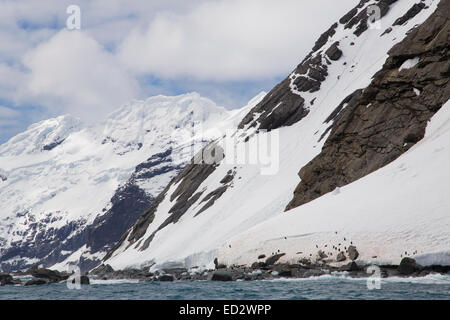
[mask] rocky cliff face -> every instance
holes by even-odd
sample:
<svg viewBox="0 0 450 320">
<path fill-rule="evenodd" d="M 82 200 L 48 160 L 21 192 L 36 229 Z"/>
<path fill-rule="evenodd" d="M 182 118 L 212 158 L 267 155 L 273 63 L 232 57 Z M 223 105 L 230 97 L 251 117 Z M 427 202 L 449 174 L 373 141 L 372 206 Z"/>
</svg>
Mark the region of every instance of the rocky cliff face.
<svg viewBox="0 0 450 320">
<path fill-rule="evenodd" d="M 313 93 L 319 91 L 322 83 L 328 76 L 328 67 L 332 62 L 340 59 L 343 53 L 339 47 L 340 43 L 337 41 L 327 46 L 329 39 L 335 35 L 338 23 L 334 23 L 327 31 L 322 34 L 316 42 L 312 50 L 307 56 L 296 68 L 289 76 L 271 90 L 263 100 L 245 116 L 239 125 L 240 130 L 247 127 L 256 127 L 259 129 L 270 130 L 294 124 L 304 118 L 314 104 L 315 99 L 306 102 L 301 93 Z M 365 6 L 370 0 L 362 0 L 355 8 L 350 11 L 339 20 L 340 24 L 344 25 L 344 28 L 350 30 L 356 26 L 353 33 L 358 36 L 365 32 L 368 28 L 368 6 Z M 398 0 L 381 0 L 375 3 L 380 10 L 381 18 L 386 15 L 389 10 L 390 5 Z"/>
<path fill-rule="evenodd" d="M 389 51 L 389 57 L 382 69 L 375 75 L 371 84 L 361 92 L 355 92 L 346 103 L 346 107 L 342 110 L 337 109 L 331 118 L 335 118 L 331 132 L 323 147 L 322 152 L 301 170 L 299 174 L 301 181 L 294 193 L 294 197 L 286 209 L 291 209 L 315 199 L 337 188 L 350 183 L 382 167 L 396 159 L 423 138 L 428 121 L 450 97 L 450 88 L 449 79 L 450 71 L 449 48 L 450 22 L 449 24 L 450 1 L 442 1 L 434 14 L 422 25 L 412 30 L 406 38 Z"/>
</svg>

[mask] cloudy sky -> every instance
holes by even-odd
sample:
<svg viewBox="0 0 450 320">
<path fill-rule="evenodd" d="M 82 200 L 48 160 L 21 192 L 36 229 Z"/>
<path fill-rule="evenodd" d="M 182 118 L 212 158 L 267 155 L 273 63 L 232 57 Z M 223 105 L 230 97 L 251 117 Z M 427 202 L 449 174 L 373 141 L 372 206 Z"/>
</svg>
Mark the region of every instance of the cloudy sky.
<svg viewBox="0 0 450 320">
<path fill-rule="evenodd" d="M 228 108 L 240 107 L 259 92 L 269 90 L 295 67 L 310 50 L 318 36 L 335 21 L 356 4 L 358 0 L 180 0 L 20 0 L 0 0 L 0 143 L 4 142 L 34 122 L 58 115 L 69 113 L 91 123 L 102 120 L 106 115 L 131 99 L 141 99 L 158 94 L 173 95 L 195 91 Z M 69 31 L 66 27 L 68 5 L 78 5 L 81 10 L 81 29 Z"/>
</svg>

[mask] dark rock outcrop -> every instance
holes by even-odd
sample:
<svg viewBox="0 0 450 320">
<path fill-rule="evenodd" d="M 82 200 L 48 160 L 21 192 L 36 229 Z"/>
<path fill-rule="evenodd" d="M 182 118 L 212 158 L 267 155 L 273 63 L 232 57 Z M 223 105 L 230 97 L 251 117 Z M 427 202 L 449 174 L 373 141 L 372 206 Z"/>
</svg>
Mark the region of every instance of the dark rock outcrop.
<svg viewBox="0 0 450 320">
<path fill-rule="evenodd" d="M 84 285 L 90 285 L 90 281 L 89 277 L 85 275 L 81 275 L 79 278 L 79 284 Z M 71 282 L 69 283 L 76 284 L 77 280 L 78 279 L 73 279 L 70 281 L 71 280 L 67 280 Z"/>
<path fill-rule="evenodd" d="M 74 252 L 86 245 L 91 254 L 108 251 L 119 241 L 121 237 L 137 220 L 150 205 L 154 198 L 139 187 L 138 182 L 153 178 L 172 171 L 174 175 L 181 170 L 181 165 L 172 165 L 171 154 L 173 150 L 169 149 L 165 152 L 156 154 L 137 166 L 127 183 L 117 189 L 110 201 L 110 207 L 101 214 L 88 226 L 84 220 L 73 221 L 58 229 L 46 227 L 52 222 L 51 217 L 30 224 L 27 233 L 23 235 L 24 240 L 12 243 L 11 247 L 3 251 L 0 260 L 1 267 L 8 272 L 24 268 L 29 266 L 26 262 L 10 265 L 1 262 L 16 256 L 37 259 L 45 266 L 50 266 L 60 262 L 68 257 L 61 252 Z M 95 267 L 101 261 L 82 256 L 79 265 L 82 271 L 87 271 Z M 32 242 L 25 241 L 32 238 Z"/>
<path fill-rule="evenodd" d="M 229 281 L 233 281 L 233 276 L 231 272 L 223 271 L 216 271 L 212 273 L 210 281 L 224 281 L 226 282 Z"/>
<path fill-rule="evenodd" d="M 62 144 L 65 140 L 66 139 L 61 139 L 63 140 L 56 141 L 49 144 L 43 146 L 42 149 L 42 150 L 47 151 L 53 150 L 53 149 Z"/>
<path fill-rule="evenodd" d="M 369 11 L 367 6 L 357 14 L 354 9 L 348 13 L 354 12 L 353 17 L 345 25 L 345 29 L 352 29 L 356 24 L 356 27 L 353 33 L 358 37 L 368 29 L 368 22 L 369 16 L 372 12 Z M 390 5 L 398 0 L 381 0 L 375 5 L 379 7 L 381 18 L 385 16 L 389 10 Z M 356 8 L 362 8 L 368 1 L 366 0 L 362 0 Z"/>
<path fill-rule="evenodd" d="M 252 269 L 258 269 L 266 267 L 266 263 L 264 262 L 254 262 L 251 266 Z"/>
<path fill-rule="evenodd" d="M 414 259 L 406 257 L 402 259 L 400 264 L 397 270 L 398 270 L 399 273 L 403 275 L 410 275 L 421 269 L 421 268 L 416 262 Z"/>
<path fill-rule="evenodd" d="M 342 50 L 339 49 L 339 42 L 335 42 L 325 53 L 331 60 L 335 61 L 339 60 L 343 53 Z"/>
<path fill-rule="evenodd" d="M 83 285 L 88 285 L 90 284 L 90 280 L 88 276 L 84 275 L 83 274 L 80 278 L 80 284 Z"/>
<path fill-rule="evenodd" d="M 68 279 L 69 275 L 68 274 L 59 272 L 59 271 L 42 268 L 34 270 L 32 270 L 31 274 L 34 278 L 46 280 L 49 283 L 57 283 L 65 280 Z"/>
<path fill-rule="evenodd" d="M 343 271 L 352 272 L 359 271 L 362 269 L 353 261 L 339 268 L 339 271 Z"/>
<path fill-rule="evenodd" d="M 176 223 L 191 206 L 201 197 L 203 192 L 196 192 L 201 183 L 216 169 L 216 165 L 215 161 L 220 162 L 222 155 L 211 152 L 212 156 L 218 159 L 212 159 L 212 164 L 202 162 L 198 160 L 199 155 L 193 158 L 181 171 L 178 175 L 174 177 L 166 187 L 155 199 L 128 231 L 124 233 L 116 245 L 109 250 L 103 261 L 109 259 L 117 248 L 120 247 L 125 240 L 129 240 L 129 247 L 135 244 L 142 250 L 148 248 L 156 233 L 172 223 Z M 170 201 L 175 202 L 169 211 L 169 216 L 149 237 L 145 239 L 143 243 L 140 241 L 144 236 L 149 225 L 153 222 L 155 213 L 159 205 L 165 198 L 169 189 L 174 183 L 179 185 L 170 197 Z M 201 155 L 205 153 L 208 148 L 213 148 L 215 151 L 216 144 L 212 143 L 203 149 Z M 206 159 L 204 155 L 202 159 Z"/>
<path fill-rule="evenodd" d="M 35 278 L 30 280 L 25 283 L 25 286 L 36 285 L 43 285 L 51 283 L 46 279 L 37 279 Z"/>
<path fill-rule="evenodd" d="M 426 5 L 422 2 L 421 2 L 414 4 L 404 15 L 396 20 L 393 24 L 393 26 L 400 25 L 402 25 L 414 17 L 424 9 Z"/>
<path fill-rule="evenodd" d="M 346 260 L 347 259 L 344 253 L 343 252 L 339 252 L 336 258 L 337 263 L 338 262 L 342 262 Z"/>
<path fill-rule="evenodd" d="M 113 273 L 114 271 L 114 270 L 110 265 L 106 264 L 102 264 L 90 272 L 90 274 L 98 276 L 104 275 L 109 273 Z"/>
<path fill-rule="evenodd" d="M 289 126 L 303 119 L 309 112 L 308 106 L 305 106 L 305 101 L 299 93 L 304 92 L 308 92 L 312 93 L 318 91 L 322 83 L 328 75 L 328 66 L 331 62 L 324 63 L 322 58 L 333 60 L 338 60 L 343 54 L 339 47 L 337 42 L 333 44 L 328 48 L 325 47 L 329 39 L 335 34 L 338 23 L 334 23 L 325 33 L 323 33 L 316 42 L 312 50 L 308 55 L 289 76 L 271 90 L 258 105 L 253 108 L 243 119 L 237 128 L 256 127 L 257 125 L 259 129 L 270 130 L 285 126 Z M 357 25 L 354 32 L 358 36 L 368 29 L 368 13 L 366 5 L 369 0 L 362 0 L 357 6 L 340 19 L 340 23 L 345 23 L 345 28 L 350 29 Z M 385 16 L 388 11 L 391 4 L 398 0 L 381 0 L 376 4 L 380 9 L 381 17 Z"/>
<path fill-rule="evenodd" d="M 389 52 L 389 57 L 382 69 L 374 77 L 373 81 L 356 100 L 346 106 L 336 117 L 330 134 L 320 154 L 299 171 L 301 181 L 295 190 L 293 200 L 287 205 L 286 211 L 313 200 L 335 189 L 350 183 L 386 165 L 396 159 L 423 138 L 428 121 L 450 97 L 449 73 L 450 75 L 449 46 L 448 35 L 450 31 L 450 24 L 448 23 L 449 1 L 443 1 L 425 23 L 415 29 L 401 42 L 393 47 Z M 419 58 L 419 63 L 412 68 L 399 71 L 399 67 L 407 60 L 415 57 Z M 414 88 L 420 90 L 420 94 L 415 93 Z"/>
<path fill-rule="evenodd" d="M 356 248 L 355 246 L 351 245 L 347 250 L 348 255 L 351 260 L 353 261 L 357 259 L 359 255 L 359 253 Z"/>
<path fill-rule="evenodd" d="M 279 253 L 281 254 L 276 254 L 266 259 L 265 264 L 266 266 L 270 266 L 275 264 L 279 259 L 285 255 L 285 253 Z"/>
<path fill-rule="evenodd" d="M 220 198 L 226 191 L 228 187 L 227 185 L 224 185 L 211 192 L 203 199 L 202 198 L 202 203 L 205 202 L 207 203 L 203 205 L 203 207 L 194 215 L 197 216 L 206 210 L 214 204 L 216 200 Z"/>
<path fill-rule="evenodd" d="M 171 282 L 175 280 L 174 276 L 170 274 L 164 274 L 158 277 L 158 281 L 165 282 Z"/>
<path fill-rule="evenodd" d="M 17 280 L 13 278 L 10 274 L 0 273 L 0 286 L 12 285 L 19 284 L 20 284 L 20 280 Z"/>
</svg>

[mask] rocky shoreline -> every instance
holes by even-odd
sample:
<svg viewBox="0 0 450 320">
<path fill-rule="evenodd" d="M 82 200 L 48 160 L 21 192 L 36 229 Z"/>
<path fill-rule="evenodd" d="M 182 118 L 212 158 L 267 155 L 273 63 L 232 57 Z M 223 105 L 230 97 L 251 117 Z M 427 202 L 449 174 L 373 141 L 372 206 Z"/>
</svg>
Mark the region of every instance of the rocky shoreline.
<svg viewBox="0 0 450 320">
<path fill-rule="evenodd" d="M 212 270 L 206 270 L 194 267 L 189 270 L 184 268 L 163 269 L 154 272 L 150 272 L 150 267 L 138 269 L 115 270 L 109 265 L 103 264 L 86 274 L 81 276 L 81 284 L 86 285 L 90 284 L 90 279 L 103 280 L 135 280 L 139 282 L 152 282 L 157 281 L 161 282 L 184 281 L 244 281 L 307 278 L 329 275 L 342 275 L 353 278 L 365 278 L 374 276 L 383 278 L 394 277 L 423 277 L 431 274 L 450 275 L 450 266 L 435 265 L 431 266 L 420 266 L 413 258 L 404 258 L 399 265 L 378 265 L 379 273 L 374 274 L 373 265 L 359 265 L 353 261 L 338 267 L 330 265 L 324 262 L 289 264 L 276 262 L 285 254 L 280 253 L 269 257 L 263 262 L 255 262 L 251 267 L 245 266 L 227 266 L 216 264 L 216 268 Z M 0 286 L 11 285 L 20 285 L 24 286 L 49 284 L 66 282 L 71 274 L 48 269 L 31 268 L 27 271 L 11 274 L 0 273 Z M 33 276 L 30 280 L 24 283 L 14 276 Z"/>
<path fill-rule="evenodd" d="M 24 272 L 18 272 L 10 274 L 6 273 L 0 273 L 0 286 L 13 285 L 29 286 L 34 285 L 41 285 L 59 283 L 65 283 L 73 273 L 61 272 L 54 270 L 47 269 L 43 268 L 38 268 L 36 265 Z M 86 275 L 81 275 L 79 280 L 81 285 L 89 285 L 90 283 L 89 277 Z M 32 278 L 23 283 L 20 277 L 26 277 L 29 276 Z M 72 279 L 71 283 L 75 283 L 75 279 Z"/>
<path fill-rule="evenodd" d="M 325 263 L 305 264 L 293 264 L 275 263 L 282 254 L 269 257 L 265 262 L 260 262 L 254 263 L 251 267 L 243 266 L 233 266 L 229 267 L 222 265 L 216 265 L 216 269 L 212 270 L 202 270 L 195 268 L 188 270 L 183 268 L 167 269 L 151 272 L 146 268 L 141 270 L 137 269 L 120 270 L 116 271 L 109 265 L 102 265 L 89 273 L 89 275 L 102 280 L 115 280 L 124 279 L 137 280 L 141 282 L 162 281 L 233 281 L 272 280 L 284 278 L 307 278 L 328 275 L 344 274 L 349 277 L 358 278 L 365 278 L 373 276 L 373 272 L 367 269 L 373 265 L 368 265 L 360 266 L 354 261 L 348 263 L 339 267 L 331 266 Z M 380 271 L 380 278 L 397 277 L 423 277 L 431 274 L 450 275 L 450 266 L 441 266 L 437 265 L 424 267 L 417 264 L 415 260 L 411 258 L 404 258 L 400 265 L 382 265 L 378 266 Z"/>
</svg>

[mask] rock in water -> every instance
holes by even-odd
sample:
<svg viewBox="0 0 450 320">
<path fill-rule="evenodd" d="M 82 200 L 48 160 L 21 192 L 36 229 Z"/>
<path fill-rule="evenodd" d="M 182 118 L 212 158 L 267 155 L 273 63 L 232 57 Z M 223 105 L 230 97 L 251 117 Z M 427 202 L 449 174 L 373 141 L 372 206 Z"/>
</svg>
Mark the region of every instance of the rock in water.
<svg viewBox="0 0 450 320">
<path fill-rule="evenodd" d="M 159 281 L 164 282 L 170 282 L 174 281 L 174 276 L 170 274 L 165 274 L 158 277 L 158 279 Z"/>
<path fill-rule="evenodd" d="M 411 258 L 406 257 L 404 258 L 403 258 L 398 268 L 398 272 L 401 274 L 406 275 L 410 275 L 419 270 L 421 268 L 420 267 L 416 262 L 415 260 Z"/>
<path fill-rule="evenodd" d="M 34 278 L 25 283 L 25 286 L 36 285 L 41 285 L 48 284 L 49 282 L 48 280 L 44 279 L 37 278 L 39 279 Z"/>
<path fill-rule="evenodd" d="M 230 272 L 222 271 L 215 271 L 212 275 L 210 280 L 213 281 L 233 281 L 233 278 L 231 273 Z"/>
<path fill-rule="evenodd" d="M 0 286 L 2 286 L 14 284 L 12 276 L 8 274 L 0 274 Z"/>
<path fill-rule="evenodd" d="M 67 279 L 70 276 L 61 273 L 58 271 L 47 269 L 41 268 L 43 269 L 34 269 L 31 273 L 33 277 L 46 280 L 51 283 L 56 283 Z"/>
<path fill-rule="evenodd" d="M 84 275 L 83 275 L 79 277 L 80 281 L 80 284 L 83 285 L 90 285 L 90 281 L 88 276 Z M 76 279 L 72 279 L 71 283 L 74 284 L 76 283 Z"/>
<path fill-rule="evenodd" d="M 347 250 L 349 258 L 353 261 L 357 259 L 359 255 L 359 253 L 356 248 L 355 246 L 349 246 L 348 250 Z"/>
</svg>

